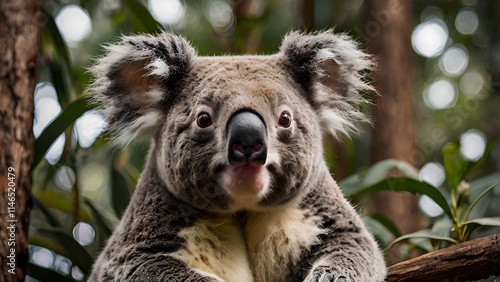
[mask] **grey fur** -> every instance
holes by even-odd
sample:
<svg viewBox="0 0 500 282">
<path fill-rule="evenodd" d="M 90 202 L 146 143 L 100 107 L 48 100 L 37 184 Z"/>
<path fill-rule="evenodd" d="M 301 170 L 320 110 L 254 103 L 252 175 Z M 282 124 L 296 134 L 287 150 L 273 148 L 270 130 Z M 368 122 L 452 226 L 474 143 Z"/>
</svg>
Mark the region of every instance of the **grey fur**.
<svg viewBox="0 0 500 282">
<path fill-rule="evenodd" d="M 129 207 L 95 264 L 89 281 L 221 281 L 221 277 L 239 280 L 214 266 L 212 261 L 231 263 L 233 254 L 224 249 L 230 243 L 245 250 L 241 257 L 249 264 L 240 268 L 251 271 L 251 281 L 383 281 L 385 274 L 384 259 L 375 242 L 332 178 L 323 159 L 322 134 L 327 131 L 336 136 L 355 131 L 355 123 L 366 119 L 357 109 L 360 103 L 366 103 L 359 92 L 374 90 L 363 81 L 360 72 L 372 68 L 370 57 L 358 49 L 356 43 L 347 36 L 325 31 L 312 36 L 293 32 L 285 37 L 279 53 L 268 56 L 199 57 L 184 38 L 168 33 L 152 36 L 123 37 L 120 44 L 107 46 L 108 51 L 91 70 L 96 78 L 90 89 L 117 136 L 119 143 L 125 144 L 138 136 L 149 134 L 153 139 L 147 163 Z M 228 173 L 226 126 L 231 116 L 240 110 L 250 110 L 260 116 L 266 125 L 269 151 L 264 171 L 269 177 L 262 196 L 254 202 L 240 199 L 228 192 L 226 180 Z M 281 212 L 286 222 L 310 227 L 291 234 L 280 234 L 297 230 L 287 225 L 281 230 L 275 230 L 280 221 L 270 220 Z M 289 128 L 282 128 L 276 123 L 283 107 L 292 113 L 293 121 Z M 214 123 L 208 128 L 197 128 L 196 117 L 201 112 L 209 112 Z M 238 230 L 234 243 L 217 230 L 218 221 L 231 230 Z M 193 253 L 190 239 L 205 247 Z M 191 234 L 197 227 L 206 229 L 210 234 Z M 261 242 L 249 235 L 257 234 L 272 241 Z M 204 266 L 195 270 L 188 264 Z M 261 273 L 266 269 L 274 274 Z M 274 246 L 268 242 L 281 242 Z"/>
</svg>

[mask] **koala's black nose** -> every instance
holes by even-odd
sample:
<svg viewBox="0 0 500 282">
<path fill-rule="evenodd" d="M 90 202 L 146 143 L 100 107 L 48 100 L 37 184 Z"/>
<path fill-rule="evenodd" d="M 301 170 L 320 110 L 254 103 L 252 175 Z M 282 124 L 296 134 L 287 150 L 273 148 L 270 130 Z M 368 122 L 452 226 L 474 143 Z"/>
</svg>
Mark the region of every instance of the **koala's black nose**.
<svg viewBox="0 0 500 282">
<path fill-rule="evenodd" d="M 265 164 L 267 155 L 266 132 L 266 128 L 263 122 L 259 116 L 252 112 L 246 111 L 235 114 L 230 120 L 227 127 L 228 147 L 228 160 L 231 165 L 242 163 L 246 164 L 251 163 L 261 165 Z"/>
</svg>

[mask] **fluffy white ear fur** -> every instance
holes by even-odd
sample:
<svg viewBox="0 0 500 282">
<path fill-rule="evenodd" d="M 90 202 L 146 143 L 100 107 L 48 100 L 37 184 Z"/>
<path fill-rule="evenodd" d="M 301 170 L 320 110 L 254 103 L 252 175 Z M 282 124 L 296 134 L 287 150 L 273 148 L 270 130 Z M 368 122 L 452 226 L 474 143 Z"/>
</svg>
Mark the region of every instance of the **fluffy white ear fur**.
<svg viewBox="0 0 500 282">
<path fill-rule="evenodd" d="M 155 36 L 146 35 L 128 36 L 121 37 L 119 43 L 105 46 L 106 54 L 98 59 L 90 71 L 95 77 L 88 90 L 93 94 L 94 101 L 101 105 L 100 112 L 108 123 L 108 129 L 117 133 L 113 143 L 119 145 L 126 145 L 135 138 L 145 136 L 151 136 L 159 125 L 166 107 L 170 96 L 175 94 L 174 89 L 169 89 L 174 83 L 169 80 L 178 80 L 187 72 L 196 53 L 187 41 L 182 37 L 166 33 L 162 33 Z"/>
<path fill-rule="evenodd" d="M 369 103 L 363 96 L 363 92 L 375 92 L 374 88 L 364 80 L 362 72 L 372 70 L 375 66 L 370 56 L 359 49 L 358 43 L 345 34 L 334 34 L 332 30 L 311 35 L 307 35 L 296 32 L 289 33 L 284 39 L 280 51 L 285 57 L 284 67 L 292 74 L 297 82 L 303 86 L 308 100 L 316 110 L 325 131 L 337 138 L 341 135 L 349 135 L 357 130 L 357 124 L 368 121 L 367 117 L 359 109 L 362 104 Z"/>
</svg>

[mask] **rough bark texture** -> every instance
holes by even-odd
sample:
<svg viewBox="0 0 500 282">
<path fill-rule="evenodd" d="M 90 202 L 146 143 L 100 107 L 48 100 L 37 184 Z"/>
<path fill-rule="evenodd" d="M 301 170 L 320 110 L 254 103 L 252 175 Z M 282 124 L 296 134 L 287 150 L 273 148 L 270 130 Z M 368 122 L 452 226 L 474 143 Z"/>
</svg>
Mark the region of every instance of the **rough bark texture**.
<svg viewBox="0 0 500 282">
<path fill-rule="evenodd" d="M 404 282 L 419 281 L 434 282 L 451 281 L 453 282 L 475 280 L 487 278 L 493 275 L 495 276 L 500 275 L 500 234 L 490 235 L 490 236 L 469 241 L 423 255 L 391 266 L 388 270 L 387 282 Z"/>
<path fill-rule="evenodd" d="M 32 205 L 29 194 L 31 189 L 30 170 L 33 156 L 34 140 L 32 129 L 33 117 L 33 94 L 36 82 L 36 72 L 40 15 L 40 8 L 41 2 L 37 0 L 18 0 L 14 1 L 0 0 L 0 7 L 0 143 L 0 184 L 2 190 L 0 194 L 0 281 L 24 281 L 28 259 L 28 230 L 29 216 Z M 15 269 L 13 272 L 9 263 L 15 261 Z M 15 255 L 14 259 L 10 258 L 12 250 Z"/>
<path fill-rule="evenodd" d="M 365 13 L 367 20 L 364 31 L 367 39 L 369 51 L 376 56 L 378 68 L 372 75 L 374 83 L 380 94 L 375 100 L 373 111 L 374 128 L 371 147 L 372 163 L 389 158 L 403 160 L 416 165 L 414 158 L 415 152 L 415 139 L 414 114 L 412 100 L 413 63 L 410 37 L 412 28 L 411 17 L 411 1 L 389 0 L 366 0 Z M 375 210 L 387 216 L 396 223 L 402 233 L 406 234 L 419 229 L 419 211 L 416 197 L 408 193 L 381 192 L 373 196 L 372 201 Z"/>
</svg>

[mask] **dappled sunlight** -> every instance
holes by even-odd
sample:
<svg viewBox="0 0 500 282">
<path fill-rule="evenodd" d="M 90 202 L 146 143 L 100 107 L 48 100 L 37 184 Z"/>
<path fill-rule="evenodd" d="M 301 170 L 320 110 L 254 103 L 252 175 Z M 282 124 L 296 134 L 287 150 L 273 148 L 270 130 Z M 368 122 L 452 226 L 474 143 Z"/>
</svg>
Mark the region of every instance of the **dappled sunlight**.
<svg viewBox="0 0 500 282">
<path fill-rule="evenodd" d="M 460 10 L 455 20 L 455 26 L 456 28 L 461 34 L 466 35 L 470 35 L 475 33 L 479 25 L 479 20 L 477 15 L 473 9 L 466 7 Z"/>
<path fill-rule="evenodd" d="M 159 22 L 165 25 L 172 25 L 176 24 L 180 22 L 184 16 L 186 12 L 186 7 L 184 3 L 179 0 L 148 0 L 148 8 L 154 18 Z"/>
<path fill-rule="evenodd" d="M 480 159 L 483 155 L 485 151 L 486 147 L 486 136 L 480 131 L 475 129 L 471 129 L 463 133 L 460 137 L 460 146 L 461 144 L 460 150 L 462 155 L 467 159 L 474 162 Z"/>
<path fill-rule="evenodd" d="M 434 187 L 438 187 L 442 185 L 444 183 L 445 179 L 445 173 L 444 169 L 442 165 L 436 162 L 431 162 L 426 164 L 420 169 L 419 174 L 419 179 L 424 182 L 426 182 L 434 186 Z"/>
<path fill-rule="evenodd" d="M 68 166 L 62 165 L 57 171 L 55 175 L 55 182 L 59 187 L 64 189 L 67 190 L 71 190 L 76 181 L 76 175 L 72 168 Z"/>
<path fill-rule="evenodd" d="M 92 30 L 92 23 L 89 15 L 87 11 L 76 5 L 66 5 L 60 10 L 55 19 L 57 26 L 61 33 L 63 37 L 70 46 L 74 46 L 79 44 L 79 43 L 87 38 Z"/>
<path fill-rule="evenodd" d="M 91 146 L 102 132 L 105 129 L 106 123 L 102 116 L 95 110 L 91 110 L 86 112 L 86 113 L 76 120 L 75 129 L 77 133 L 77 137 L 79 145 L 83 148 L 87 148 Z"/>
<path fill-rule="evenodd" d="M 232 9 L 230 5 L 226 1 L 218 0 L 209 0 L 203 9 L 203 12 L 215 31 L 221 34 L 228 32 L 235 24 L 235 17 Z"/>
<path fill-rule="evenodd" d="M 94 228 L 89 224 L 84 222 L 80 222 L 75 225 L 73 229 L 72 234 L 74 238 L 80 245 L 85 246 L 89 245 L 94 241 L 95 237 L 96 234 Z"/>
<path fill-rule="evenodd" d="M 453 106 L 457 98 L 456 88 L 453 82 L 445 79 L 440 79 L 435 81 L 425 88 L 424 93 L 424 100 L 427 106 L 432 109 L 437 110 L 448 108 Z"/>
<path fill-rule="evenodd" d="M 451 77 L 457 76 L 462 74 L 466 70 L 469 61 L 469 57 L 466 49 L 462 46 L 454 46 L 449 48 L 445 51 L 441 57 L 440 63 L 440 67 L 443 72 L 447 75 Z"/>
<path fill-rule="evenodd" d="M 448 39 L 448 30 L 445 23 L 441 19 L 433 18 L 417 25 L 413 31 L 411 38 L 412 45 L 414 50 L 420 55 L 428 58 L 432 58 L 437 56 L 441 54 L 445 47 Z"/>
</svg>

